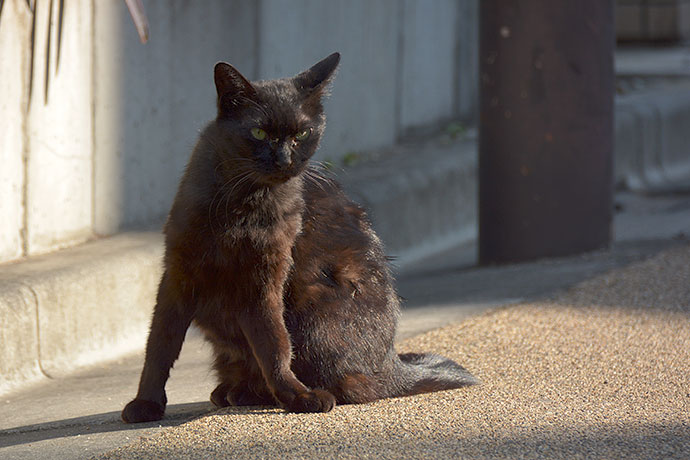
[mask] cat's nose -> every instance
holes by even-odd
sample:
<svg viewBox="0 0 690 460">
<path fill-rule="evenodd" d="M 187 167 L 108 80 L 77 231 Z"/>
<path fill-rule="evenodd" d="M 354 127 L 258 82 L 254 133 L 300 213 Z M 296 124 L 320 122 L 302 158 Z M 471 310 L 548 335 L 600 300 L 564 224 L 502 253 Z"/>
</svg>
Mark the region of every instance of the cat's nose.
<svg viewBox="0 0 690 460">
<path fill-rule="evenodd" d="M 280 148 L 276 153 L 275 158 L 275 162 L 276 166 L 282 169 L 289 167 L 292 163 L 292 155 L 289 149 L 285 148 Z"/>
</svg>

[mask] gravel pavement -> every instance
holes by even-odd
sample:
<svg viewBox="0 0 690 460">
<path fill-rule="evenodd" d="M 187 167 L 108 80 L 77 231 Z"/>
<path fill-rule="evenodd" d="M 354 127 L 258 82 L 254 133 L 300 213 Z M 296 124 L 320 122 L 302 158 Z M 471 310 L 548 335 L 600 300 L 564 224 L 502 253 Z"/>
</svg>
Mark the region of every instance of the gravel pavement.
<svg viewBox="0 0 690 460">
<path fill-rule="evenodd" d="M 481 385 L 463 389 L 380 401 L 368 405 L 340 406 L 326 414 L 288 414 L 273 408 L 227 408 L 141 439 L 95 458 L 103 459 L 328 458 L 427 458 L 688 458 L 690 451 L 690 246 L 667 250 L 648 260 L 606 274 L 577 285 L 548 300 L 509 306 L 400 342 L 399 351 L 434 351 L 458 360 L 483 381 Z"/>
</svg>

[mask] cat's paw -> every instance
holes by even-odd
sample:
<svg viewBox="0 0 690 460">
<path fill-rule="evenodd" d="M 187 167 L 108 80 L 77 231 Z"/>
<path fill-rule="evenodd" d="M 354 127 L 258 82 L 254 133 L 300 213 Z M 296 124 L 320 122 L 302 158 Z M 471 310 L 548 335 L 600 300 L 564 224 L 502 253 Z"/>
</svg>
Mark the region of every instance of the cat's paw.
<svg viewBox="0 0 690 460">
<path fill-rule="evenodd" d="M 154 421 L 162 419 L 166 408 L 155 402 L 141 399 L 135 399 L 126 405 L 121 414 L 121 419 L 126 423 L 136 423 Z"/>
<path fill-rule="evenodd" d="M 287 409 L 291 412 L 305 413 L 306 412 L 328 412 L 334 408 L 336 401 L 334 396 L 326 390 L 316 389 L 311 391 L 299 394 L 294 398 Z"/>
</svg>

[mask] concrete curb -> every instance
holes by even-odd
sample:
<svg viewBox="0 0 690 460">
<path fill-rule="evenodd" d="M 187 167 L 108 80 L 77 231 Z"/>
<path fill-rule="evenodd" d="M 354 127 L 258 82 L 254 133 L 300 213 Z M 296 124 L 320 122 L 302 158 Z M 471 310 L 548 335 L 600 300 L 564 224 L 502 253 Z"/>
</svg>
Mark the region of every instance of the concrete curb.
<svg viewBox="0 0 690 460">
<path fill-rule="evenodd" d="M 115 357 L 140 348 L 144 343 L 161 268 L 162 238 L 154 233 L 132 233 L 87 243 L 78 247 L 16 263 L 4 264 L 0 273 L 0 338 L 3 345 L 0 351 L 0 394 L 44 377 L 53 377 L 65 374 L 82 365 Z"/>
<path fill-rule="evenodd" d="M 70 372 L 79 366 L 115 357 L 143 347 L 161 271 L 162 237 L 158 232 L 122 234 L 51 254 L 0 266 L 0 395 L 47 377 Z M 477 164 L 476 137 L 471 133 L 462 139 L 430 138 L 425 141 L 402 144 L 376 161 L 353 168 L 339 178 L 349 195 L 368 209 L 375 227 L 391 254 L 398 257 L 397 265 L 404 265 L 433 252 L 437 252 L 476 237 Z M 690 156 L 686 150 L 690 133 L 690 93 L 685 85 L 617 98 L 616 107 L 616 178 L 636 190 L 663 190 L 677 186 L 690 176 Z"/>
</svg>

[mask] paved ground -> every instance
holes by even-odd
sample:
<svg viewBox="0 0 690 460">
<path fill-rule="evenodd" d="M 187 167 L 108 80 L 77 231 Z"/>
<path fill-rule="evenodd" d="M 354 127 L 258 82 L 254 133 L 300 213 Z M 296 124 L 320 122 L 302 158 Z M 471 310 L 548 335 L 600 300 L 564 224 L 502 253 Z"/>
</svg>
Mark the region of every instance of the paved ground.
<svg viewBox="0 0 690 460">
<path fill-rule="evenodd" d="M 405 457 L 457 456 L 550 457 L 632 456 L 639 458 L 671 456 L 673 448 L 689 448 L 687 387 L 688 313 L 690 252 L 686 235 L 690 235 L 690 195 L 645 196 L 617 194 L 616 242 L 612 250 L 568 258 L 502 267 L 474 267 L 474 246 L 463 247 L 415 264 L 398 275 L 400 292 L 407 300 L 400 327 L 401 349 L 440 351 L 467 365 L 484 383 L 481 387 L 341 408 L 325 415 L 291 415 L 268 409 L 235 410 L 213 413 L 207 397 L 214 385 L 208 365 L 208 349 L 200 338 L 191 333 L 168 386 L 170 405 L 164 422 L 131 426 L 119 423 L 119 411 L 135 392 L 142 359 L 139 353 L 0 398 L 0 459 L 79 459 L 110 451 L 109 458 L 185 458 L 214 458 L 271 457 L 282 448 L 284 457 L 398 457 L 404 448 Z M 548 302 L 539 300 L 597 275 L 602 276 Z M 415 335 L 449 323 L 455 325 L 419 337 Z M 609 270 L 628 266 L 622 273 L 605 275 Z"/>
<path fill-rule="evenodd" d="M 369 405 L 338 407 L 330 414 L 298 415 L 265 408 L 226 409 L 170 429 L 98 457 L 104 459 L 192 458 L 461 458 L 688 458 L 690 444 L 690 246 L 668 250 L 650 260 L 598 277 L 549 300 L 510 306 L 405 341 L 399 345 L 402 351 L 423 350 L 438 352 L 462 362 L 484 382 L 479 387 L 384 401 Z"/>
</svg>

